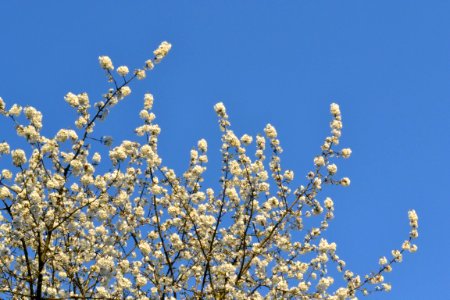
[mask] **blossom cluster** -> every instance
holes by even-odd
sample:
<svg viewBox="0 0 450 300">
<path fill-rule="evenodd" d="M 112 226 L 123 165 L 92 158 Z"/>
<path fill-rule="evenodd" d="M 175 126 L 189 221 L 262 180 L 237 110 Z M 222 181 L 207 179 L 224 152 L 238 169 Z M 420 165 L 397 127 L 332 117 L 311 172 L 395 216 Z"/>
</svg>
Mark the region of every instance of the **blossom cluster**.
<svg viewBox="0 0 450 300">
<path fill-rule="evenodd" d="M 239 137 L 232 129 L 225 105 L 221 102 L 213 106 L 220 122 L 222 166 L 219 184 L 216 189 L 203 186 L 208 158 L 208 142 L 202 138 L 190 152 L 187 169 L 181 174 L 165 165 L 158 151 L 158 141 L 161 131 L 153 111 L 154 96 L 147 92 L 143 98 L 143 107 L 139 114 L 142 124 L 135 129 L 136 141 L 126 140 L 116 143 L 111 136 L 95 137 L 95 125 L 107 118 L 109 110 L 131 94 L 130 84 L 135 78 L 140 79 L 168 54 L 171 44 L 163 42 L 141 69 L 136 69 L 131 75 L 127 66 L 118 67 L 115 75 L 113 61 L 107 56 L 99 56 L 99 63 L 113 86 L 92 106 L 87 93 L 69 93 L 63 98 L 78 114 L 73 128 L 60 128 L 52 138 L 41 135 L 42 114 L 33 107 L 13 105 L 8 109 L 6 104 L 0 97 L 0 113 L 12 120 L 18 135 L 28 143 L 29 149 L 15 148 L 7 142 L 0 143 L 0 163 L 11 161 L 11 168 L 1 170 L 0 180 L 0 297 L 15 299 L 166 299 L 351 299 L 378 291 L 390 291 L 391 285 L 384 282 L 383 274 L 392 270 L 392 264 L 400 262 L 405 251 L 416 252 L 417 246 L 411 242 L 418 237 L 418 216 L 413 210 L 408 213 L 411 229 L 410 235 L 399 250 L 393 250 L 391 260 L 383 256 L 379 261 L 380 269 L 363 277 L 352 272 L 338 255 L 336 244 L 322 237 L 334 217 L 335 203 L 330 197 L 322 195 L 325 185 L 350 186 L 349 177 L 338 177 L 337 159 L 350 157 L 352 152 L 350 148 L 334 149 L 339 144 L 343 126 L 340 108 L 335 102 L 329 107 L 332 116 L 330 136 L 326 137 L 318 155 L 311 161 L 311 170 L 299 178 L 297 184 L 294 171 L 281 166 L 282 147 L 275 127 L 269 123 L 256 137 L 245 133 Z M 343 276 L 337 277 L 328 271 L 333 264 Z M 21 113 L 28 122 L 22 125 Z"/>
</svg>

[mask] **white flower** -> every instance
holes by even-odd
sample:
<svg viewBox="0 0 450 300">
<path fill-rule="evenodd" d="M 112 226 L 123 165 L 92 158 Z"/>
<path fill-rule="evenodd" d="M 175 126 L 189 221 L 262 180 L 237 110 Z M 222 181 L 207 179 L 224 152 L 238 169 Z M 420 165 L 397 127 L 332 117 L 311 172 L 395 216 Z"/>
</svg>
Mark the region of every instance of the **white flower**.
<svg viewBox="0 0 450 300">
<path fill-rule="evenodd" d="M 204 139 L 202 139 L 198 141 L 198 147 L 200 151 L 205 152 L 207 151 L 207 141 Z"/>
<path fill-rule="evenodd" d="M 9 188 L 4 187 L 0 187 L 0 199 L 11 198 L 12 198 L 12 194 L 11 193 L 8 189 Z"/>
<path fill-rule="evenodd" d="M 135 71 L 136 77 L 140 80 L 144 79 L 146 77 L 146 73 L 145 70 L 140 69 Z"/>
<path fill-rule="evenodd" d="M 388 262 L 387 258 L 383 256 L 383 258 L 382 256 L 379 260 L 379 264 L 382 265 L 386 265 Z"/>
<path fill-rule="evenodd" d="M 9 154 L 10 152 L 10 147 L 7 142 L 3 142 L 1 143 L 0 144 L 0 154 Z"/>
<path fill-rule="evenodd" d="M 335 280 L 331 277 L 322 277 L 319 281 L 317 285 L 317 290 L 321 292 L 325 291 L 334 281 Z"/>
<path fill-rule="evenodd" d="M 58 274 L 61 279 L 63 279 L 67 278 L 67 273 L 64 271 L 60 271 Z"/>
<path fill-rule="evenodd" d="M 27 119 L 31 121 L 29 122 L 35 127 L 39 129 L 42 128 L 42 113 L 38 111 L 33 107 L 32 106 L 28 106 L 24 108 L 24 113 Z"/>
<path fill-rule="evenodd" d="M 152 70 L 154 67 L 153 61 L 151 60 L 147 60 L 145 63 L 145 67 L 150 70 Z"/>
<path fill-rule="evenodd" d="M 87 124 L 88 122 L 85 117 L 81 116 L 75 121 L 75 124 L 77 128 L 81 128 Z"/>
<path fill-rule="evenodd" d="M 332 121 L 330 126 L 332 126 L 330 127 L 336 130 L 338 130 L 342 129 L 343 126 L 341 121 L 335 119 L 335 120 Z"/>
<path fill-rule="evenodd" d="M 328 172 L 332 175 L 336 173 L 337 171 L 337 166 L 335 164 L 331 164 L 327 166 L 327 168 Z"/>
<path fill-rule="evenodd" d="M 252 143 L 253 139 L 252 136 L 248 135 L 249 134 L 245 134 L 241 137 L 240 141 L 241 139 L 241 141 L 244 145 L 248 145 Z"/>
<path fill-rule="evenodd" d="M 402 251 L 396 250 L 392 250 L 392 252 L 391 252 L 396 262 L 402 262 L 402 256 L 403 256 L 401 252 Z"/>
<path fill-rule="evenodd" d="M 271 139 L 275 139 L 277 136 L 277 132 L 275 128 L 270 124 L 267 124 L 264 130 L 265 133 L 267 137 Z"/>
<path fill-rule="evenodd" d="M 318 156 L 314 158 L 314 164 L 319 167 L 325 165 L 325 161 L 323 156 Z"/>
<path fill-rule="evenodd" d="M 217 114 L 222 117 L 226 114 L 226 109 L 223 103 L 221 102 L 214 104 L 214 109 Z"/>
<path fill-rule="evenodd" d="M 92 158 L 92 161 L 95 165 L 96 164 L 100 163 L 101 159 L 101 155 L 97 152 L 95 153 L 94 154 Z"/>
<path fill-rule="evenodd" d="M 153 95 L 149 93 L 146 93 L 144 96 L 144 109 L 148 110 L 152 109 L 153 104 L 154 100 Z"/>
<path fill-rule="evenodd" d="M 122 288 L 126 289 L 131 287 L 132 285 L 131 281 L 128 279 L 124 277 L 120 276 L 117 281 L 119 287 Z"/>
<path fill-rule="evenodd" d="M 98 218 L 101 220 L 106 220 L 108 217 L 108 213 L 104 210 L 102 209 L 98 211 L 97 214 Z"/>
<path fill-rule="evenodd" d="M 96 290 L 99 295 L 99 296 L 104 297 L 109 297 L 110 295 L 110 294 L 106 288 L 101 286 L 98 286 L 96 289 Z"/>
<path fill-rule="evenodd" d="M 99 273 L 102 274 L 106 274 L 104 275 L 111 273 L 114 269 L 115 265 L 114 260 L 112 257 L 108 256 L 104 257 L 102 257 L 98 258 L 97 263 L 97 264 L 99 268 Z"/>
<path fill-rule="evenodd" d="M 330 112 L 334 115 L 340 115 L 340 109 L 338 104 L 334 103 L 333 102 L 330 106 Z"/>
<path fill-rule="evenodd" d="M 117 73 L 121 76 L 126 76 L 129 72 L 129 70 L 127 66 L 121 66 L 117 68 Z"/>
<path fill-rule="evenodd" d="M 12 174 L 11 171 L 7 170 L 8 169 L 3 169 L 1 173 L 1 176 L 5 179 L 10 180 L 12 178 Z"/>
<path fill-rule="evenodd" d="M 416 210 L 411 210 L 409 211 L 408 212 L 408 217 L 410 222 L 410 226 L 414 227 L 415 228 L 419 227 L 418 226 L 418 216 L 416 212 L 414 211 Z"/>
<path fill-rule="evenodd" d="M 145 212 L 143 208 L 140 206 L 139 206 L 135 208 L 135 214 L 137 217 L 141 217 L 144 216 Z"/>
<path fill-rule="evenodd" d="M 343 186 L 349 186 L 351 181 L 350 180 L 348 177 L 345 177 L 340 180 L 340 184 Z"/>
<path fill-rule="evenodd" d="M 16 150 L 11 151 L 12 159 L 13 159 L 13 163 L 15 166 L 19 166 L 25 164 L 27 160 L 26 157 L 24 150 L 18 149 Z"/>
<path fill-rule="evenodd" d="M 113 70 L 114 68 L 114 67 L 111 60 L 108 56 L 99 56 L 99 63 L 101 67 L 102 68 L 106 70 Z"/>
<path fill-rule="evenodd" d="M 155 56 L 155 62 L 159 62 L 160 61 L 167 55 L 171 48 L 172 47 L 171 44 L 166 41 L 163 41 L 160 45 L 153 53 Z"/>
<path fill-rule="evenodd" d="M 128 86 L 124 86 L 122 87 L 121 87 L 119 91 L 121 96 L 124 97 L 125 97 L 131 94 L 131 88 Z"/>
<path fill-rule="evenodd" d="M 303 281 L 299 283 L 298 286 L 299 290 L 303 292 L 306 292 L 309 288 L 308 284 L 305 282 Z"/>
<path fill-rule="evenodd" d="M 382 283 L 383 290 L 387 292 L 390 292 L 392 288 L 392 286 L 390 284 L 386 283 Z"/>
<path fill-rule="evenodd" d="M 335 300 L 343 300 L 347 298 L 348 294 L 348 289 L 346 288 L 342 288 L 342 287 L 338 289 L 335 293 L 335 294 L 338 298 Z"/>
<path fill-rule="evenodd" d="M 22 110 L 22 107 L 16 104 L 14 104 L 7 113 L 11 116 L 15 116 L 15 117 L 19 116 Z"/>
<path fill-rule="evenodd" d="M 345 148 L 341 150 L 341 154 L 343 158 L 349 158 L 352 152 L 353 151 L 349 148 Z"/>
<path fill-rule="evenodd" d="M 121 260 L 118 265 L 119 265 L 120 268 L 123 273 L 124 271 L 124 273 L 128 271 L 130 264 L 130 262 L 128 260 L 124 259 L 125 260 Z"/>
<path fill-rule="evenodd" d="M 68 138 L 68 131 L 65 129 L 60 129 L 57 133 L 55 137 L 55 139 L 59 142 L 65 142 Z"/>
<path fill-rule="evenodd" d="M 147 279 L 144 277 L 139 275 L 139 276 L 136 277 L 136 285 L 139 287 L 145 286 L 147 283 Z"/>
<path fill-rule="evenodd" d="M 68 137 L 73 141 L 76 141 L 78 138 L 78 136 L 74 130 L 68 130 L 67 135 L 68 133 Z"/>
<path fill-rule="evenodd" d="M 284 173 L 283 178 L 284 176 L 285 180 L 289 182 L 293 180 L 294 178 L 294 172 L 291 170 L 286 170 Z"/>
<path fill-rule="evenodd" d="M 87 93 L 82 93 L 77 95 L 80 106 L 81 105 L 85 107 L 90 107 L 89 104 L 89 97 Z"/>
<path fill-rule="evenodd" d="M 327 209 L 332 209 L 334 205 L 334 203 L 331 198 L 327 197 L 324 201 L 324 204 Z"/>
<path fill-rule="evenodd" d="M 149 255 L 151 251 L 151 247 L 150 246 L 147 242 L 143 241 L 142 240 L 139 244 L 139 248 L 145 256 Z"/>
</svg>

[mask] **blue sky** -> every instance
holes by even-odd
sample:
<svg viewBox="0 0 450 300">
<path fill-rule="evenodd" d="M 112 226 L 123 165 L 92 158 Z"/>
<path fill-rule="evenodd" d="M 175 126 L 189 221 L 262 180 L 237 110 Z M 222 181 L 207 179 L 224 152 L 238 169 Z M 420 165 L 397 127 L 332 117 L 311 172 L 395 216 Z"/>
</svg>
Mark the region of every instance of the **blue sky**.
<svg viewBox="0 0 450 300">
<path fill-rule="evenodd" d="M 394 272 L 385 277 L 394 284 L 391 294 L 374 295 L 371 299 L 449 299 L 450 261 L 448 257 L 449 238 L 449 162 L 448 158 L 450 122 L 450 1 L 222 1 L 3 1 L 0 5 L 0 96 L 9 104 L 33 105 L 44 113 L 44 133 L 54 134 L 58 128 L 71 126 L 75 116 L 62 97 L 68 92 L 88 92 L 92 100 L 97 99 L 109 87 L 97 61 L 99 55 L 109 55 L 116 66 L 127 64 L 131 69 L 140 66 L 162 40 L 169 40 L 173 45 L 171 53 L 145 81 L 132 85 L 133 95 L 110 113 L 109 120 L 99 126 L 99 132 L 112 132 L 116 139 L 132 138 L 144 91 L 154 93 L 157 120 L 163 130 L 160 151 L 166 163 L 181 172 L 188 162 L 188 154 L 199 138 L 206 138 L 210 145 L 210 175 L 214 177 L 219 161 L 219 130 L 212 106 L 222 100 L 228 109 L 234 129 L 239 134 L 257 134 L 269 122 L 276 126 L 284 150 L 283 165 L 294 170 L 298 180 L 312 167 L 312 161 L 329 129 L 329 104 L 334 101 L 341 105 L 344 124 L 342 146 L 353 148 L 351 160 L 339 161 L 339 173 L 352 179 L 350 188 L 328 189 L 322 194 L 332 196 L 336 205 L 336 218 L 330 226 L 328 236 L 337 243 L 340 256 L 346 259 L 350 268 L 362 273 L 375 270 L 379 257 L 398 247 L 409 232 L 407 210 L 413 208 L 419 213 L 420 222 L 419 253 L 405 256 L 405 263 L 394 267 Z M 1 120 L 0 139 L 16 140 Z"/>
</svg>

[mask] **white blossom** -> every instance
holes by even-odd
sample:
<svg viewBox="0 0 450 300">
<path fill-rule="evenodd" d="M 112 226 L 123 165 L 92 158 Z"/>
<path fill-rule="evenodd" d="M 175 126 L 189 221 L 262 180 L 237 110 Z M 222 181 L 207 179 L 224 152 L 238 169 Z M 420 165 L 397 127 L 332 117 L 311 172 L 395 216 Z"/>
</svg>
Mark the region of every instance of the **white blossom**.
<svg viewBox="0 0 450 300">
<path fill-rule="evenodd" d="M 113 70 L 114 68 L 114 67 L 111 60 L 108 56 L 99 56 L 99 63 L 101 67 L 102 68 L 106 70 Z"/>
<path fill-rule="evenodd" d="M 119 66 L 116 71 L 117 71 L 117 73 L 121 76 L 126 76 L 129 72 L 129 70 L 127 66 Z"/>
<path fill-rule="evenodd" d="M 202 152 L 206 152 L 207 150 L 208 144 L 207 146 L 207 141 L 204 139 L 202 139 L 198 141 L 198 147 Z"/>
<path fill-rule="evenodd" d="M 25 153 L 22 149 L 11 150 L 11 155 L 13 160 L 13 164 L 16 166 L 20 166 L 26 163 L 27 161 Z"/>
<path fill-rule="evenodd" d="M 340 180 L 340 184 L 343 186 L 349 186 L 350 184 L 350 179 L 347 177 L 345 177 Z"/>
<path fill-rule="evenodd" d="M 344 158 L 349 158 L 352 152 L 353 151 L 349 148 L 345 148 L 341 150 L 341 153 Z"/>
<path fill-rule="evenodd" d="M 277 132 L 275 128 L 270 124 L 267 124 L 264 130 L 265 133 L 268 138 L 273 139 L 277 137 Z"/>
<path fill-rule="evenodd" d="M 157 63 L 158 62 L 164 58 L 168 53 L 170 50 L 172 46 L 171 44 L 165 41 L 163 41 L 159 46 L 153 53 L 155 55 L 155 59 Z"/>
</svg>

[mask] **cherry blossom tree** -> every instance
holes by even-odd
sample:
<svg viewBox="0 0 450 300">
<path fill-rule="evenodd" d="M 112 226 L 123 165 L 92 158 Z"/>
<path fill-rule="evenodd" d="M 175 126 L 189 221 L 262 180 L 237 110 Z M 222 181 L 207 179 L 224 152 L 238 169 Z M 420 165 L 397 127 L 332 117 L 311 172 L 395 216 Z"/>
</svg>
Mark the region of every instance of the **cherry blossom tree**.
<svg viewBox="0 0 450 300">
<path fill-rule="evenodd" d="M 276 129 L 268 123 L 263 135 L 238 137 L 234 134 L 224 103 L 218 103 L 213 107 L 218 116 L 222 144 L 221 148 L 222 168 L 218 188 L 208 188 L 203 185 L 208 146 L 202 138 L 190 155 L 188 169 L 180 175 L 164 164 L 158 150 L 158 137 L 160 133 L 152 108 L 154 100 L 150 93 L 143 95 L 142 125 L 135 129 L 135 141 L 125 140 L 115 144 L 110 136 L 96 137 L 95 126 L 107 116 L 109 110 L 124 101 L 131 93 L 130 82 L 144 78 L 169 52 L 171 45 L 163 41 L 143 67 L 132 72 L 125 65 L 115 69 L 109 56 L 100 56 L 99 62 L 112 86 L 92 107 L 88 93 L 68 93 L 64 99 L 78 113 L 74 128 L 61 128 L 52 138 L 41 135 L 42 114 L 32 106 L 8 106 L 0 97 L 0 113 L 11 121 L 17 133 L 28 145 L 26 149 L 15 148 L 7 142 L 0 143 L 0 163 L 3 168 L 0 179 L 0 298 L 5 299 L 296 299 L 351 299 L 378 291 L 390 291 L 391 285 L 384 282 L 384 274 L 391 271 L 393 264 L 401 262 L 404 252 L 416 252 L 417 246 L 411 242 L 418 236 L 418 217 L 413 209 L 408 213 L 411 230 L 408 239 L 388 257 L 382 257 L 374 271 L 364 276 L 354 274 L 337 254 L 337 245 L 322 237 L 334 215 L 333 199 L 321 195 L 326 185 L 349 186 L 350 178 L 337 178 L 336 160 L 349 158 L 352 152 L 349 148 L 338 148 L 342 125 L 341 111 L 337 104 L 331 104 L 331 132 L 322 145 L 307 176 L 294 181 L 294 171 L 282 167 L 280 156 L 282 152 Z M 250 144 L 257 152 L 251 153 Z"/>
</svg>

